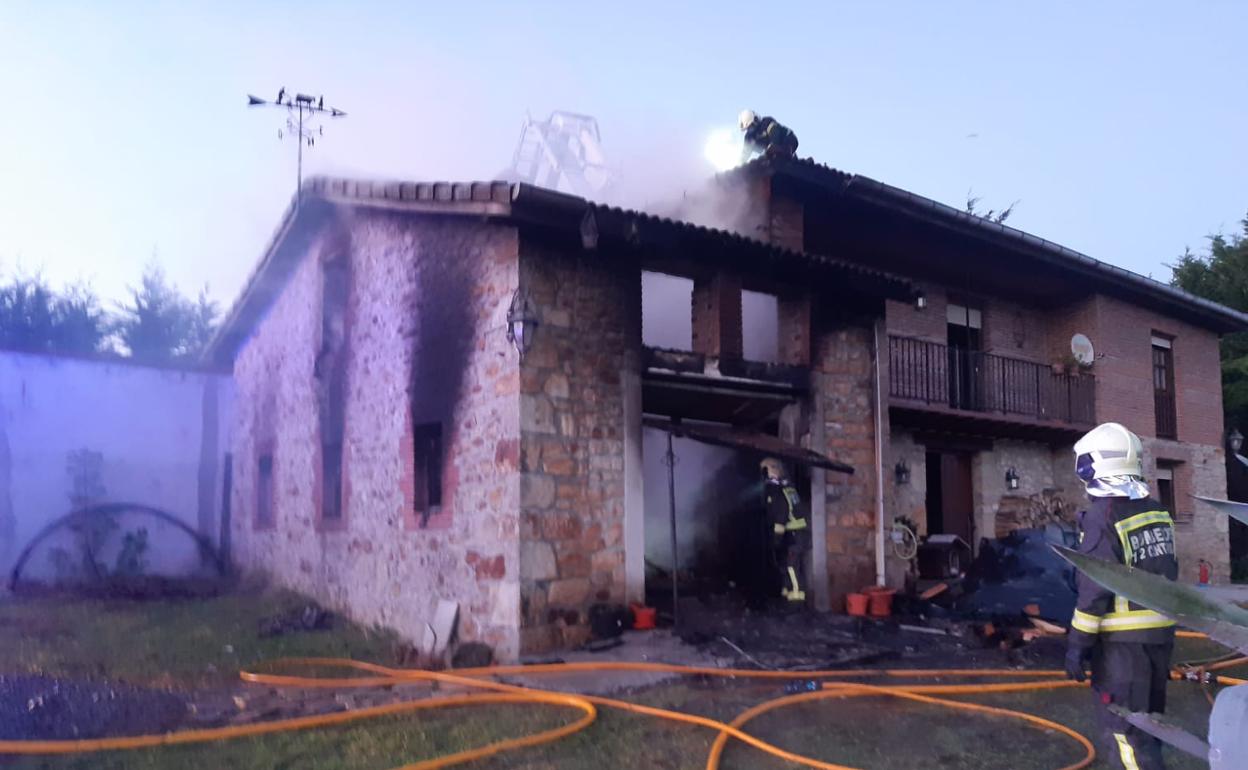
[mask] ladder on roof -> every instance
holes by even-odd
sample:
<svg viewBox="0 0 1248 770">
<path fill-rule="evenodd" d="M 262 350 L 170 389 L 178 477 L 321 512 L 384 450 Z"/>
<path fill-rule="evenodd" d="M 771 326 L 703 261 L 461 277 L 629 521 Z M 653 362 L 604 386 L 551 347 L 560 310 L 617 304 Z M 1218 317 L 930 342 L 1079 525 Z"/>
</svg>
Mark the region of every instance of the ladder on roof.
<svg viewBox="0 0 1248 770">
<path fill-rule="evenodd" d="M 555 111 L 545 120 L 526 119 L 513 158 L 511 173 L 516 180 L 588 198 L 599 197 L 612 180 L 612 173 L 606 164 L 597 122 L 593 117 L 564 111 Z"/>
</svg>

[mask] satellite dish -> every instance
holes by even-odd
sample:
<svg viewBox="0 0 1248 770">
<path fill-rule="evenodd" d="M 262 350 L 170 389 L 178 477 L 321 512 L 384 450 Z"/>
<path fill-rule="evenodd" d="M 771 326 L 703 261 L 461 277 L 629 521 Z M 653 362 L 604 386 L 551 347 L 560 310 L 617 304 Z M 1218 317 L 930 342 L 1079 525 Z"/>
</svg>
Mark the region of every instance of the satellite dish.
<svg viewBox="0 0 1248 770">
<path fill-rule="evenodd" d="M 1094 349 L 1092 343 L 1088 337 L 1081 333 L 1077 333 L 1072 336 L 1070 346 L 1072 355 L 1080 364 L 1089 365 L 1094 362 Z"/>
</svg>

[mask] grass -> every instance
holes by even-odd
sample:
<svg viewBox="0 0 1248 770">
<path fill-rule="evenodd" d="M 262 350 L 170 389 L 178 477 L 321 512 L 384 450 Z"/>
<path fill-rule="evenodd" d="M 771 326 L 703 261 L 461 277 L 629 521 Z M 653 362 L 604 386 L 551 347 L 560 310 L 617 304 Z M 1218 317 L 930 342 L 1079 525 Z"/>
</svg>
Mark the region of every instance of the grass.
<svg viewBox="0 0 1248 770">
<path fill-rule="evenodd" d="M 259 596 L 234 595 L 193 602 L 18 601 L 0 604 L 0 671 L 38 672 L 62 676 L 124 679 L 132 683 L 189 689 L 232 685 L 237 668 L 281 656 L 347 656 L 384 662 L 390 659 L 392 639 L 339 621 L 329 632 L 292 633 L 269 639 L 257 638 L 259 619 L 300 605 L 298 596 L 275 594 Z M 968 770 L 1009 767 L 1019 770 L 1048 770 L 1075 761 L 1082 753 L 1070 739 L 1008 720 L 899 701 L 855 698 L 798 706 L 762 716 L 748 730 L 781 746 L 815 757 L 863 768 L 926 767 Z M 377 720 L 364 724 L 213 744 L 119 753 L 21 759 L 11 766 L 17 769 L 182 770 L 187 767 L 290 768 L 379 770 L 565 724 L 575 714 L 557 708 L 508 707 L 458 708 Z M 671 770 L 702 767 L 715 735 L 709 730 L 603 709 L 592 728 L 550 746 L 517 752 L 476 765 L 480 768 L 522 770 L 637 767 Z M 781 695 L 781 687 L 773 683 L 685 678 L 627 695 L 628 700 L 727 720 L 755 704 Z M 1096 730 L 1091 698 L 1084 689 L 976 696 L 969 700 L 1035 713 L 1094 737 Z M 1201 735 L 1210 709 L 1198 687 L 1172 683 L 1170 714 Z M 725 770 L 793 767 L 739 744 L 730 744 L 723 763 Z M 1221 649 L 1207 642 L 1182 642 L 1175 660 L 1211 657 Z M 1171 770 L 1206 766 L 1191 758 L 1172 752 L 1166 757 Z"/>
</svg>

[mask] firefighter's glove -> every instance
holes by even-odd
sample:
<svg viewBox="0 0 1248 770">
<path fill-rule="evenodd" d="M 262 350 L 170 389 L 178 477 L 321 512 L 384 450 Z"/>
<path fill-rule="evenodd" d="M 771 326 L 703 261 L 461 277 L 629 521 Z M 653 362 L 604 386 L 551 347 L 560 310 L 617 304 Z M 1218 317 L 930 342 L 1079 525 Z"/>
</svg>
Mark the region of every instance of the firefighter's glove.
<svg viewBox="0 0 1248 770">
<path fill-rule="evenodd" d="M 786 528 L 784 524 L 777 523 L 773 525 L 773 533 L 777 535 L 784 535 L 786 532 Z"/>
<path fill-rule="evenodd" d="M 1068 679 L 1078 682 L 1083 682 L 1087 679 L 1086 672 L 1092 658 L 1092 647 L 1075 644 L 1070 644 L 1067 649 L 1065 660 L 1065 671 Z"/>
</svg>

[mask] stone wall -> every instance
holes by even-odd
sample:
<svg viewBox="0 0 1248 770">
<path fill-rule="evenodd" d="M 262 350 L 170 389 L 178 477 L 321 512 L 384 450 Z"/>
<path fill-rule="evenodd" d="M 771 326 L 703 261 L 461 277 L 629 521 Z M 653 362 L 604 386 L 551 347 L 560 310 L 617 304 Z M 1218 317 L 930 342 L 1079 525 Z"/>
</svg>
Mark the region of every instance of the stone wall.
<svg viewBox="0 0 1248 770">
<path fill-rule="evenodd" d="M 542 314 L 534 345 L 521 366 L 521 568 L 523 607 L 522 650 L 532 652 L 578 644 L 588 638 L 587 609 L 595 602 L 625 599 L 624 486 L 625 429 L 622 372 L 639 372 L 641 343 L 641 267 L 631 259 L 592 253 L 571 257 L 525 239 L 521 251 L 521 279 Z"/>
<path fill-rule="evenodd" d="M 356 211 L 314 243 L 234 362 L 238 399 L 234 449 L 233 536 L 236 559 L 242 568 L 266 573 L 279 584 L 310 595 L 359 622 L 389 626 L 413 641 L 419 639 L 440 597 L 460 602 L 459 638 L 488 642 L 504 660 L 519 654 L 519 374 L 515 353 L 505 338 L 505 312 L 517 282 L 518 246 L 514 229 L 465 221 Z M 347 381 L 344 453 L 344 521 L 337 527 L 318 527 L 319 436 L 313 370 L 320 343 L 321 261 L 348 254 L 352 286 L 348 298 Z M 413 509 L 412 419 L 443 423 L 443 507 L 424 525 Z M 257 445 L 270 430 L 273 443 L 274 525 L 267 529 L 255 529 Z"/>
<path fill-rule="evenodd" d="M 843 609 L 844 594 L 875 582 L 875 521 L 876 517 L 875 440 L 872 355 L 872 329 L 869 322 L 850 322 L 824 318 L 817 320 L 814 355 L 816 380 L 821 386 L 815 397 L 822 398 L 824 446 L 831 457 L 854 466 L 854 475 L 827 472 L 826 509 L 827 524 L 826 537 L 831 603 L 833 610 Z M 886 432 L 888 423 L 885 413 L 884 422 Z"/>
</svg>

